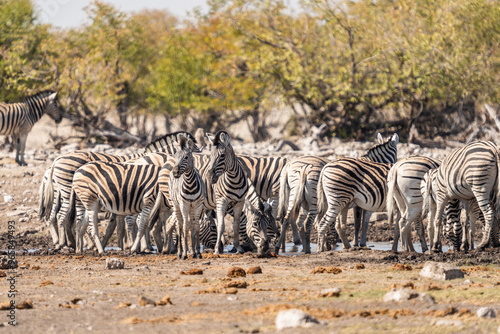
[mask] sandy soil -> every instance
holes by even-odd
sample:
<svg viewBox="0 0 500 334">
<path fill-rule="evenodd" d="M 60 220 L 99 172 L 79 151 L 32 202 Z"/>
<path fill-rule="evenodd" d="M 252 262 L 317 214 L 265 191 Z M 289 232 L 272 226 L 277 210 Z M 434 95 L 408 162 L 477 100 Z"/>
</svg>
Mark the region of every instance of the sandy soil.
<svg viewBox="0 0 500 334">
<path fill-rule="evenodd" d="M 18 267 L 15 271 L 15 301 L 17 305 L 29 299 L 33 309 L 16 309 L 15 315 L 18 326 L 8 329 L 10 333 L 154 332 L 163 333 L 271 333 L 277 331 L 274 322 L 278 311 L 290 308 L 301 308 L 321 322 L 313 328 L 287 330 L 286 333 L 370 333 L 379 332 L 404 333 L 495 333 L 500 325 L 499 319 L 479 319 L 474 314 L 480 306 L 490 306 L 500 313 L 500 250 L 490 250 L 480 253 L 456 254 L 416 254 L 365 249 L 329 252 L 321 254 L 258 258 L 249 253 L 242 255 L 226 254 L 218 258 L 206 253 L 202 259 L 178 260 L 173 256 L 151 254 L 147 255 L 132 255 L 119 251 L 110 251 L 101 256 L 91 251 L 79 256 L 67 250 L 54 253 L 48 232 L 38 218 L 38 188 L 44 172 L 58 152 L 44 149 L 47 144 L 48 125 L 45 133 L 42 129 L 29 137 L 33 145 L 28 148 L 27 167 L 20 168 L 13 162 L 14 155 L 5 149 L 0 152 L 0 251 L 8 248 L 8 221 L 14 221 Z M 448 281 L 433 281 L 419 277 L 420 267 L 427 260 L 454 263 L 466 272 L 465 278 Z M 400 304 L 382 302 L 382 298 L 391 288 L 404 286 L 433 295 L 436 304 L 413 301 Z M 390 241 L 392 233 L 383 219 L 374 223 L 369 233 L 371 241 Z M 231 267 L 240 267 L 246 270 L 257 265 L 262 269 L 262 274 L 247 273 L 245 277 L 231 278 L 226 274 Z M 0 277 L 0 303 L 10 301 L 8 294 L 11 275 L 5 268 L 6 277 Z M 104 265 L 108 257 L 124 258 L 126 268 L 119 270 L 107 270 Z M 168 295 L 172 305 L 140 306 L 140 296 L 156 302 L 161 300 Z M 340 268 L 338 273 L 311 273 L 318 267 Z M 322 289 L 341 288 L 340 296 L 323 296 Z M 0 324 L 8 325 L 8 311 L 0 311 Z M 435 326 L 436 322 L 443 319 L 453 320 L 455 325 Z M 201 269 L 202 275 L 186 275 L 191 269 Z M 5 203 L 3 196 L 13 196 L 13 201 Z"/>
</svg>

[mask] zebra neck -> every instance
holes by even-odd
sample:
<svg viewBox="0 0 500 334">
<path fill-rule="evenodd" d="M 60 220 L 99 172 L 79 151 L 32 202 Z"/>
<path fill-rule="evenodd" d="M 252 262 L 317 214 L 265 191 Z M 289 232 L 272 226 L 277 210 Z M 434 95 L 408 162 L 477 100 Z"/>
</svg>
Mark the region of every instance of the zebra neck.
<svg viewBox="0 0 500 334">
<path fill-rule="evenodd" d="M 185 182 L 191 183 L 195 181 L 196 179 L 196 174 L 194 169 L 192 168 L 190 169 L 186 169 L 183 175 L 184 175 L 184 178 Z"/>
<path fill-rule="evenodd" d="M 43 116 L 44 110 L 48 102 L 48 97 L 40 98 L 35 98 L 31 97 L 26 100 L 25 103 L 28 107 L 29 111 L 31 115 L 30 119 L 32 120 L 33 124 L 37 121 Z"/>
</svg>

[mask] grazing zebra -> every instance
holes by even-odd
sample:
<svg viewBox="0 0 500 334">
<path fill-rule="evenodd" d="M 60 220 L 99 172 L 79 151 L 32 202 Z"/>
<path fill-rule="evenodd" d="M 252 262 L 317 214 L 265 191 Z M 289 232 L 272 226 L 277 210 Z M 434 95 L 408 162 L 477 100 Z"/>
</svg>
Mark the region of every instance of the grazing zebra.
<svg viewBox="0 0 500 334">
<path fill-rule="evenodd" d="M 0 103 L 0 135 L 11 135 L 16 148 L 16 156 L 15 161 L 21 166 L 27 165 L 24 159 L 24 155 L 27 137 L 33 126 L 46 112 L 56 123 L 60 123 L 62 119 L 62 114 L 56 98 L 58 92 L 50 91 L 44 91 L 28 97 L 22 103 Z"/>
<path fill-rule="evenodd" d="M 175 152 L 173 144 L 183 137 L 193 138 L 192 135 L 186 132 L 177 132 L 162 136 L 146 146 L 143 152 L 127 156 L 110 154 L 98 153 L 80 150 L 61 155 L 54 160 L 45 190 L 45 201 L 47 206 L 51 211 L 49 221 L 57 221 L 58 231 L 58 244 L 56 244 L 56 249 L 60 249 L 66 245 L 70 246 L 74 246 L 73 236 L 69 227 L 68 212 L 73 208 L 73 204 L 70 200 L 73 177 L 76 170 L 89 162 L 96 161 L 121 162 L 128 161 L 133 161 L 153 152 L 160 150 L 171 154 Z M 54 191 L 55 187 L 60 197 L 60 204 L 54 201 Z"/>
<path fill-rule="evenodd" d="M 424 195 L 425 206 L 430 209 L 431 224 L 429 229 L 431 250 L 436 251 L 441 251 L 440 237 L 442 217 L 446 204 L 452 199 L 467 200 L 476 200 L 479 208 L 483 215 L 484 219 L 483 238 L 477 249 L 484 249 L 487 245 L 496 246 L 497 241 L 492 233 L 493 224 L 500 207 L 498 199 L 500 195 L 499 174 L 499 156 L 498 149 L 493 142 L 483 141 L 476 141 L 454 150 L 447 155 L 435 173 L 435 182 L 426 182 L 427 190 Z"/>
<path fill-rule="evenodd" d="M 88 213 L 88 221 L 80 219 L 82 210 L 77 203 L 77 208 L 80 213 L 77 217 L 76 232 L 77 237 L 76 252 L 80 253 L 83 249 L 83 234 L 90 222 L 93 237 L 99 253 L 103 253 L 103 248 L 98 236 L 98 214 L 100 205 L 107 211 L 119 215 L 133 215 L 141 213 L 141 220 L 139 231 L 143 236 L 145 231 L 140 229 L 145 227 L 144 221 L 148 220 L 150 211 L 155 203 L 157 191 L 157 179 L 160 167 L 153 165 L 137 165 L 122 163 L 97 161 L 88 163 L 76 170 L 73 179 L 73 190 L 84 208 Z M 133 252 L 137 251 L 140 240 L 137 236 L 131 250 Z"/>
<path fill-rule="evenodd" d="M 340 213 L 342 219 L 336 222 L 336 228 L 343 243 L 345 249 L 351 248 L 345 232 L 345 227 L 348 209 L 350 204 L 353 203 L 364 210 L 371 211 L 385 211 L 387 188 L 387 176 L 390 168 L 390 164 L 379 163 L 366 160 L 347 158 L 343 158 L 325 165 L 321 172 L 318 184 L 318 214 L 316 218 L 318 229 L 318 252 L 322 252 L 324 247 L 325 231 L 336 219 Z"/>
<path fill-rule="evenodd" d="M 191 235 L 191 253 L 193 258 L 201 257 L 199 239 L 200 230 L 199 223 L 200 217 L 203 209 L 203 205 L 206 195 L 205 185 L 198 171 L 194 166 L 194 161 L 192 152 L 194 143 L 192 140 L 182 138 L 179 143 L 180 148 L 175 154 L 175 166 L 170 174 L 169 183 L 170 193 L 173 204 L 173 209 L 177 222 L 177 234 L 180 238 L 181 242 L 178 247 L 178 258 L 187 259 L 188 240 L 188 236 Z"/>
<path fill-rule="evenodd" d="M 322 169 L 330 160 L 323 158 L 312 156 L 299 157 L 288 163 L 281 174 L 280 187 L 280 201 L 278 213 L 282 222 L 281 238 L 279 244 L 284 252 L 285 244 L 285 231 L 289 220 L 295 220 L 301 207 L 308 212 L 307 215 L 301 215 L 298 223 L 300 230 L 305 253 L 310 253 L 310 235 L 313 223 L 317 214 L 317 186 L 320 174 Z M 397 156 L 397 146 L 399 139 L 396 133 L 384 142 L 380 132 L 377 137 L 378 144 L 367 151 L 361 158 L 377 162 L 386 163 L 395 163 Z M 357 219 L 363 218 L 367 222 L 362 227 L 367 227 L 370 215 L 369 213 L 364 214 L 358 210 Z M 357 244 L 357 236 L 359 229 L 359 221 L 357 223 L 355 244 Z M 304 225 L 302 217 L 306 217 Z M 363 229 L 365 236 L 367 231 Z M 328 231 L 335 231 L 333 228 Z"/>
<path fill-rule="evenodd" d="M 245 197 L 248 190 L 248 184 L 245 172 L 241 164 L 236 158 L 228 133 L 224 131 L 219 131 L 213 138 L 209 137 L 212 147 L 209 166 L 206 171 L 205 179 L 207 180 L 207 200 L 206 207 L 209 209 L 216 209 L 217 221 L 217 241 L 215 254 L 219 254 L 222 248 L 221 239 L 224 228 L 224 219 L 228 206 L 233 206 L 234 222 L 233 221 L 234 245 L 238 252 L 243 252 L 243 250 L 239 245 L 239 223 L 245 200 Z"/>
<path fill-rule="evenodd" d="M 422 217 L 423 199 L 420 184 L 428 170 L 439 166 L 439 161 L 431 158 L 420 156 L 412 156 L 400 160 L 392 166 L 388 176 L 387 214 L 388 213 L 389 226 L 393 226 L 394 215 L 397 211 L 400 217 L 397 221 L 394 230 L 393 251 L 397 250 L 399 237 L 401 237 L 402 250 L 411 251 L 415 251 L 411 242 L 410 235 L 410 224 L 414 222 L 421 242 L 422 252 L 424 252 L 428 249 L 423 229 Z"/>
</svg>

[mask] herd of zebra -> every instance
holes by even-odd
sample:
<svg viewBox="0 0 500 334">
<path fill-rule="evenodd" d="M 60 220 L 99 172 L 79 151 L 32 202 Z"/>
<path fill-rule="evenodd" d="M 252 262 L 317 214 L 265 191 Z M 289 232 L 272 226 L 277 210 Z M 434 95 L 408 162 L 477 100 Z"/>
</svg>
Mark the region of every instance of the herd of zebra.
<svg viewBox="0 0 500 334">
<path fill-rule="evenodd" d="M 159 252 L 171 252 L 175 248 L 178 256 L 185 259 L 189 251 L 192 257 L 201 257 L 200 244 L 218 254 L 223 253 L 225 217 L 229 212 L 233 217 L 234 249 L 240 253 L 252 248 L 262 254 L 271 249 L 284 251 L 287 225 L 291 224 L 295 243 L 302 243 L 304 252 L 311 253 L 311 234 L 314 227 L 317 231 L 318 253 L 335 247 L 338 236 L 346 249 L 351 246 L 346 234 L 347 210 L 354 208 L 354 246 L 365 246 L 371 213 L 387 211 L 390 225 L 395 222 L 393 249 L 397 250 L 400 238 L 402 250 L 415 251 L 410 235 L 412 221 L 419 236 L 423 252 L 428 250 L 422 219 L 428 215 L 428 238 L 431 251 L 441 251 L 441 230 L 457 251 L 474 249 L 473 234 L 476 221 L 482 228 L 482 239 L 476 249 L 499 246 L 500 180 L 500 158 L 497 146 L 493 142 L 476 141 L 454 150 L 442 161 L 422 156 L 411 156 L 397 161 L 398 134 L 384 141 L 380 133 L 375 144 L 361 159 L 339 157 L 328 159 L 310 155 L 295 158 L 236 155 L 227 131 L 219 131 L 216 135 L 205 134 L 210 154 L 203 153 L 205 147 L 199 148 L 196 139 L 188 132 L 178 132 L 166 135 L 151 143 L 139 153 L 127 156 L 98 153 L 80 150 L 58 156 L 45 173 L 40 189 L 40 217 L 45 220 L 57 249 L 68 246 L 82 253 L 85 244 L 102 252 L 116 229 L 119 247 L 136 252 L 151 249 L 150 231 Z M 46 112 L 58 123 L 62 118 L 55 92 L 47 91 L 28 97 L 24 103 L 0 104 L 0 134 L 11 135 L 16 146 L 16 163 L 25 166 L 24 151 L 27 135 L 37 120 Z M 102 210 L 107 214 L 109 221 L 103 240 L 99 238 L 99 214 Z M 460 220 L 462 206 L 467 210 L 467 220 Z"/>
</svg>

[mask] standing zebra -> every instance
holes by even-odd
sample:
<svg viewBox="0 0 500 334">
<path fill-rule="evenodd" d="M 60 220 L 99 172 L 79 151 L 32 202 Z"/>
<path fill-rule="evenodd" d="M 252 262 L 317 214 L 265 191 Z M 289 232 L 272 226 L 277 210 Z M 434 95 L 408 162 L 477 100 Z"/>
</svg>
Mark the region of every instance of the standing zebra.
<svg viewBox="0 0 500 334">
<path fill-rule="evenodd" d="M 402 250 L 411 251 L 415 251 L 409 237 L 411 223 L 414 222 L 421 241 L 422 253 L 428 250 L 423 229 L 422 217 L 423 199 L 420 184 L 428 170 L 439 166 L 439 161 L 431 158 L 420 156 L 412 156 L 400 160 L 392 166 L 388 176 L 388 190 L 387 209 L 389 226 L 392 226 L 395 212 L 398 210 L 400 217 L 394 228 L 394 238 L 392 250 L 396 251 L 399 237 L 401 237 Z"/>
<path fill-rule="evenodd" d="M 27 165 L 24 159 L 24 154 L 27 137 L 33 126 L 46 112 L 56 123 L 60 123 L 62 119 L 62 114 L 56 99 L 57 92 L 51 91 L 44 91 L 28 97 L 22 103 L 0 103 L 0 135 L 11 135 L 16 148 L 16 156 L 15 161 L 21 166 Z"/>
<path fill-rule="evenodd" d="M 178 142 L 181 137 L 193 138 L 192 134 L 185 132 L 177 132 L 164 135 L 146 146 L 143 152 L 128 156 L 111 154 L 98 153 L 80 150 L 61 155 L 55 159 L 52 165 L 45 189 L 45 201 L 47 206 L 46 210 L 51 210 L 49 222 L 57 221 L 58 231 L 58 241 L 56 244 L 56 249 L 60 249 L 66 245 L 70 246 L 74 246 L 73 236 L 70 230 L 68 216 L 74 205 L 71 200 L 71 190 L 74 174 L 77 169 L 89 162 L 96 161 L 121 162 L 128 161 L 133 161 L 155 151 L 163 151 L 172 154 L 176 151 L 172 143 Z M 54 201 L 54 190 L 56 190 L 60 197 L 60 203 Z"/>
<path fill-rule="evenodd" d="M 342 219 L 336 222 L 336 228 L 343 243 L 345 249 L 351 248 L 345 232 L 345 227 L 348 207 L 353 203 L 363 210 L 371 211 L 385 211 L 387 188 L 387 176 L 390 168 L 390 164 L 378 163 L 366 160 L 347 158 L 343 158 L 325 165 L 321 172 L 318 184 L 318 214 L 316 218 L 318 229 L 318 252 L 322 252 L 324 247 L 324 242 L 326 229 L 331 226 L 340 213 Z"/>
<path fill-rule="evenodd" d="M 280 185 L 280 201 L 278 209 L 278 214 L 282 223 L 281 235 L 279 244 L 284 252 L 285 245 L 285 232 L 288 221 L 296 219 L 298 213 L 301 207 L 307 211 L 307 216 L 301 215 L 298 223 L 300 230 L 305 253 L 310 253 L 310 235 L 313 223 L 317 214 L 317 186 L 320 174 L 323 168 L 330 160 L 324 158 L 312 156 L 303 156 L 295 159 L 288 164 L 284 169 L 281 176 Z M 395 163 L 397 156 L 397 145 L 399 141 L 399 137 L 395 133 L 385 142 L 380 133 L 376 136 L 378 144 L 367 151 L 360 159 L 364 159 L 384 163 Z M 362 217 L 366 222 L 363 227 L 367 226 L 370 214 L 357 210 L 356 220 L 356 244 L 359 227 L 359 221 Z M 366 230 L 364 229 L 364 233 L 366 236 Z M 304 225 L 304 216 L 306 222 Z"/>
<path fill-rule="evenodd" d="M 228 133 L 224 131 L 219 131 L 213 138 L 209 137 L 212 147 L 209 166 L 206 171 L 206 175 L 205 179 L 212 184 L 207 185 L 207 203 L 208 209 L 213 209 L 214 205 L 209 203 L 214 201 L 216 210 L 217 220 L 217 241 L 215 254 L 219 254 L 222 248 L 221 239 L 224 228 L 224 219 L 228 206 L 233 206 L 234 222 L 233 220 L 234 246 L 238 252 L 244 252 L 239 245 L 239 226 L 240 218 L 248 189 L 246 174 L 241 164 L 237 159 L 232 146 Z"/>
<path fill-rule="evenodd" d="M 206 193 L 205 185 L 198 171 L 194 166 L 194 161 L 192 152 L 194 144 L 192 140 L 182 138 L 179 143 L 180 148 L 175 154 L 175 164 L 170 176 L 169 184 L 170 192 L 173 204 L 174 213 L 177 221 L 177 234 L 180 238 L 180 242 L 178 246 L 178 258 L 187 259 L 188 240 L 188 236 L 191 235 L 191 253 L 194 258 L 198 257 L 201 258 L 199 238 L 200 231 L 199 222 L 202 211 Z"/>
<path fill-rule="evenodd" d="M 500 207 L 498 199 L 500 195 L 499 174 L 499 155 L 497 146 L 493 142 L 483 141 L 476 141 L 454 150 L 443 160 L 435 175 L 435 182 L 427 182 L 426 204 L 429 208 L 434 230 L 430 241 L 432 251 L 441 251 L 440 237 L 442 216 L 446 204 L 452 199 L 467 200 L 476 200 L 479 208 L 483 215 L 484 219 L 483 238 L 477 249 L 482 250 L 489 244 L 495 247 L 497 242 L 492 232 L 492 227 Z"/>
<path fill-rule="evenodd" d="M 141 213 L 141 226 L 146 226 L 142 222 L 148 220 L 151 209 L 155 203 L 157 191 L 157 178 L 160 167 L 153 165 L 136 165 L 123 163 L 101 162 L 89 162 L 81 167 L 74 173 L 73 184 L 73 190 L 84 208 L 88 213 L 88 222 L 82 219 L 82 209 L 77 205 L 78 211 L 76 228 L 77 240 L 76 252 L 82 252 L 83 242 L 82 238 L 88 223 L 92 226 L 92 232 L 99 254 L 104 251 L 98 235 L 98 217 L 99 207 L 102 206 L 105 210 L 118 215 L 133 215 Z M 133 252 L 137 251 L 140 240 L 137 236 L 131 250 Z"/>
</svg>

